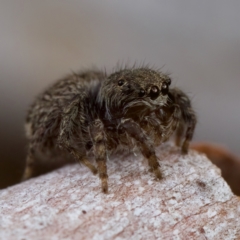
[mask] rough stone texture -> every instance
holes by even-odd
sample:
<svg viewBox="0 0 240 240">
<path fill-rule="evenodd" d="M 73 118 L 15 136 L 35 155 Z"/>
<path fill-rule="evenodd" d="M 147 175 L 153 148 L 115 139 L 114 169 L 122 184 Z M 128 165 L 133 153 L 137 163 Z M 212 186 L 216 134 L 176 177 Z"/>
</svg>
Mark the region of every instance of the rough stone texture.
<svg viewBox="0 0 240 240">
<path fill-rule="evenodd" d="M 113 157 L 108 163 L 109 181 L 109 195 L 104 195 L 101 191 L 99 179 L 91 174 L 85 167 L 78 165 L 67 166 L 53 172 L 0 191 L 0 239 L 94 239 L 98 240 L 105 239 L 216 239 L 240 239 L 240 199 L 232 193 L 228 186 L 221 176 L 219 169 L 212 164 L 205 156 L 192 151 L 186 156 L 181 156 L 178 149 L 169 145 L 165 145 L 158 149 L 157 153 L 161 161 L 161 167 L 164 177 L 162 181 L 154 181 L 152 173 L 147 172 L 148 168 L 146 161 L 140 154 L 136 156 L 127 154 Z"/>
<path fill-rule="evenodd" d="M 239 196 L 240 196 L 240 158 L 231 153 L 227 148 L 219 144 L 202 142 L 200 142 L 192 144 L 191 148 L 201 153 L 204 153 L 215 165 L 221 169 L 222 176 L 232 189 L 233 193 Z"/>
</svg>

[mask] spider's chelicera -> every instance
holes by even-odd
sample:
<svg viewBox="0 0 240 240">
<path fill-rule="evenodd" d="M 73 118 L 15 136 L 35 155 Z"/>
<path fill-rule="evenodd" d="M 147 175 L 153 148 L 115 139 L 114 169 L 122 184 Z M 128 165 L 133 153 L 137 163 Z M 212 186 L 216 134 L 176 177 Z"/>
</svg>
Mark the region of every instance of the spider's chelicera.
<svg viewBox="0 0 240 240">
<path fill-rule="evenodd" d="M 98 173 L 102 183 L 102 192 L 108 193 L 108 180 L 106 160 L 109 155 L 120 147 L 132 149 L 136 146 L 148 161 L 150 169 L 158 179 L 162 177 L 155 151 L 155 147 L 166 141 L 176 132 L 176 144 L 180 146 L 183 154 L 188 152 L 189 143 L 193 135 L 196 123 L 196 117 L 187 94 L 176 88 L 170 88 L 171 80 L 167 74 L 147 68 L 131 68 L 121 70 L 109 75 L 99 71 L 87 71 L 71 75 L 58 81 L 37 98 L 29 110 L 26 122 L 26 132 L 29 143 L 27 161 L 23 179 L 27 179 L 32 176 L 37 152 L 53 152 L 62 156 L 67 154 L 86 166 L 94 173 Z M 91 152 L 95 155 L 96 167 L 87 159 Z"/>
</svg>

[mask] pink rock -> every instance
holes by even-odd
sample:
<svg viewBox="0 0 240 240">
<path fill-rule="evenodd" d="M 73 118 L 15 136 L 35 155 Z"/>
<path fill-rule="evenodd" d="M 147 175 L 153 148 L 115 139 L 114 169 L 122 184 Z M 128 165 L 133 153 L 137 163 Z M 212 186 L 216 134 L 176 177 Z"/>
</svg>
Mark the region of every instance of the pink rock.
<svg viewBox="0 0 240 240">
<path fill-rule="evenodd" d="M 109 194 L 102 194 L 100 180 L 82 165 L 70 165 L 50 173 L 9 188 L 0 191 L 0 239 L 80 239 L 216 239 L 240 239 L 240 199 L 232 193 L 228 185 L 221 176 L 219 169 L 215 166 L 204 156 L 192 151 L 188 155 L 182 156 L 178 148 L 168 145 L 163 145 L 157 150 L 164 179 L 160 181 L 155 181 L 152 173 L 148 172 L 147 162 L 140 153 L 136 156 L 131 154 L 112 157 L 108 162 L 109 184 Z"/>
</svg>

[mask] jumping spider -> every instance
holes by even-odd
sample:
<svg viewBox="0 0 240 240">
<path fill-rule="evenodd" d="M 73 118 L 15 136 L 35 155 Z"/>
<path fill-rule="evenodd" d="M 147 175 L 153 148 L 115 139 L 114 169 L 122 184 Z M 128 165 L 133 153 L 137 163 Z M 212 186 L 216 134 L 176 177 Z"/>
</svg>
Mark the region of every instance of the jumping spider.
<svg viewBox="0 0 240 240">
<path fill-rule="evenodd" d="M 104 72 L 92 70 L 70 75 L 56 83 L 39 96 L 29 110 L 26 122 L 26 134 L 29 141 L 28 152 L 23 180 L 30 178 L 34 169 L 36 152 L 56 152 L 61 156 L 66 153 L 89 168 L 94 174 L 98 173 L 101 180 L 103 193 L 108 193 L 108 180 L 106 160 L 108 156 L 119 147 L 131 149 L 137 147 L 148 161 L 150 169 L 158 179 L 162 177 L 155 151 L 155 147 L 166 141 L 176 132 L 176 144 L 181 146 L 182 153 L 186 154 L 195 129 L 196 117 L 187 94 L 176 88 L 168 89 L 171 82 L 170 77 L 157 70 L 143 67 L 137 68 L 122 69 L 112 74 L 108 75 Z M 88 156 L 91 151 L 94 155 L 97 166 L 92 165 Z"/>
</svg>

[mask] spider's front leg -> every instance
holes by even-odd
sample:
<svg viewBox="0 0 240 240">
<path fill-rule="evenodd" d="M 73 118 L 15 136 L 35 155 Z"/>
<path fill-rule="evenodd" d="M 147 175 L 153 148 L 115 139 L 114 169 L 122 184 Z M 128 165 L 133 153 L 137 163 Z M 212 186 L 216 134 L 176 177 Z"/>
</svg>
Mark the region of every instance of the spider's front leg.
<svg viewBox="0 0 240 240">
<path fill-rule="evenodd" d="M 97 163 L 98 172 L 102 183 L 102 191 L 105 193 L 109 192 L 108 191 L 108 182 L 107 167 L 106 163 L 107 157 L 106 145 L 106 141 L 104 129 L 104 126 L 100 119 L 96 119 L 93 123 L 89 128 L 91 139 L 93 143 L 95 159 Z"/>
<path fill-rule="evenodd" d="M 148 162 L 150 169 L 155 175 L 158 179 L 162 178 L 161 170 L 160 172 L 159 165 L 155 152 L 154 147 L 150 140 L 145 133 L 138 123 L 136 123 L 133 119 L 127 118 L 129 119 L 123 119 L 121 122 L 119 127 L 124 129 L 128 135 L 136 140 L 140 148 L 142 153 L 148 160 Z"/>
</svg>

